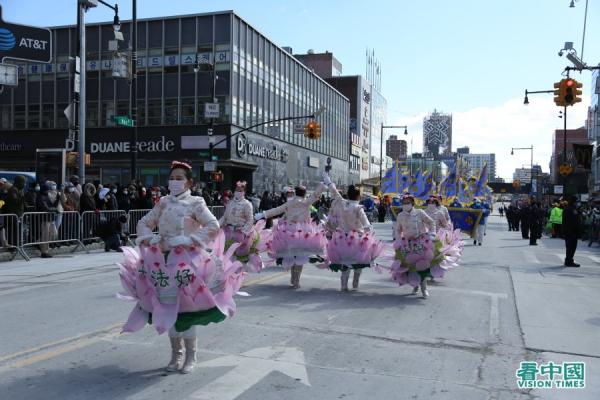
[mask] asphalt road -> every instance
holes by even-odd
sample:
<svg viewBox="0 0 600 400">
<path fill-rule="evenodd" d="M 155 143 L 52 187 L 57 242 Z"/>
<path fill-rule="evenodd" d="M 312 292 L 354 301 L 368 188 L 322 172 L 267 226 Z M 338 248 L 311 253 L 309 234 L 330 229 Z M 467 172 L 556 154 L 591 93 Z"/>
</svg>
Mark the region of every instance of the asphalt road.
<svg viewBox="0 0 600 400">
<path fill-rule="evenodd" d="M 600 399 L 600 249 L 581 244 L 575 259 L 583 265 L 578 269 L 561 267 L 564 243 L 558 239 L 543 239 L 538 247 L 531 247 L 516 233 L 508 232 L 505 220 L 494 215 L 490 221 L 483 246 L 477 248 L 467 239 L 462 265 L 431 286 L 428 300 L 411 294 L 411 287 L 398 287 L 384 275 L 368 269 L 363 275 L 359 292 L 339 292 L 339 275 L 306 265 L 298 292 L 288 288 L 289 275 L 274 267 L 250 277 L 244 290 L 252 296 L 238 298 L 238 314 L 231 320 L 199 329 L 199 364 L 192 375 L 163 374 L 170 352 L 167 337 L 158 335 L 149 327 L 135 334 L 118 334 L 132 306 L 114 297 L 120 286 L 115 265 L 121 255 L 96 253 L 58 256 L 50 260 L 0 262 L 0 399 L 240 399 L 535 399 Z M 518 389 L 515 373 L 521 361 L 557 362 L 586 361 L 586 388 L 582 390 L 535 389 L 530 391 Z M 391 224 L 376 226 L 380 239 L 391 240 Z"/>
</svg>

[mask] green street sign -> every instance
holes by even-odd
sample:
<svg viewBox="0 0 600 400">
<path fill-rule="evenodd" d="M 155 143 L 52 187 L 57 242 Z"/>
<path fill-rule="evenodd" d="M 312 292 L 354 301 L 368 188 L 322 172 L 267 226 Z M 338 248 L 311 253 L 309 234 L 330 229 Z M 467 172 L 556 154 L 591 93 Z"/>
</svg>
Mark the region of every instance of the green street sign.
<svg viewBox="0 0 600 400">
<path fill-rule="evenodd" d="M 198 152 L 198 156 L 200 157 L 204 157 L 208 158 L 209 156 L 209 152 Z"/>
<path fill-rule="evenodd" d="M 134 127 L 134 121 L 130 118 L 127 116 L 121 116 L 113 115 L 111 118 L 113 122 L 114 122 L 118 125 L 128 127 Z"/>
<path fill-rule="evenodd" d="M 218 160 L 218 156 L 214 155 L 212 157 L 212 161 L 217 161 Z"/>
</svg>

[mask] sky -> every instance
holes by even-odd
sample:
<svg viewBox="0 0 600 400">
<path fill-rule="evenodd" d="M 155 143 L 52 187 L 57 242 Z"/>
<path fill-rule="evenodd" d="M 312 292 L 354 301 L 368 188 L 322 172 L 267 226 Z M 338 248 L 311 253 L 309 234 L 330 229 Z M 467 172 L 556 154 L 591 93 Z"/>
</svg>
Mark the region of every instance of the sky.
<svg viewBox="0 0 600 400">
<path fill-rule="evenodd" d="M 529 95 L 530 105 L 523 105 L 524 90 L 550 90 L 562 77 L 562 71 L 570 62 L 557 54 L 566 41 L 572 41 L 580 58 L 586 0 L 575 1 L 575 8 L 569 8 L 570 0 L 379 0 L 375 1 L 353 0 L 204 0 L 138 0 L 138 18 L 145 18 L 225 10 L 233 10 L 280 46 L 291 46 L 297 54 L 313 49 L 317 52 L 331 51 L 342 64 L 344 75 L 365 74 L 365 48 L 372 48 L 382 66 L 382 91 L 388 102 L 388 124 L 407 125 L 414 152 L 422 151 L 422 121 L 424 116 L 436 109 L 453 115 L 453 147 L 469 146 L 472 153 L 496 153 L 497 175 L 510 180 L 514 169 L 530 165 L 530 152 L 517 150 L 514 156 L 510 155 L 511 147 L 534 147 L 534 162 L 548 172 L 554 129 L 562 129 L 563 122 L 550 94 Z M 76 0 L 0 0 L 3 20 L 37 26 L 56 26 L 76 23 Z M 589 0 L 586 41 L 582 59 L 589 65 L 600 64 L 600 0 Z M 591 72 L 575 73 L 570 76 L 583 83 L 583 102 L 568 108 L 568 129 L 584 126 L 591 95 Z M 87 12 L 87 22 L 112 21 L 112 11 L 104 6 Z M 118 0 L 121 19 L 131 19 L 131 0 Z"/>
</svg>

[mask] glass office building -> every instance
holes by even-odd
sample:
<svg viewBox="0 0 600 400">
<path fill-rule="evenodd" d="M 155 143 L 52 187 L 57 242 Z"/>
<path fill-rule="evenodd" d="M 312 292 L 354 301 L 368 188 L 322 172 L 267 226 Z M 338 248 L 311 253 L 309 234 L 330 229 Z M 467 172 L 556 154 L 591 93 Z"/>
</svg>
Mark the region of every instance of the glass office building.
<svg viewBox="0 0 600 400">
<path fill-rule="evenodd" d="M 256 191 L 279 190 L 286 184 L 311 186 L 320 180 L 321 171 L 330 162 L 334 181 L 344 186 L 348 179 L 350 105 L 348 99 L 234 13 L 223 12 L 138 20 L 138 169 L 137 174 L 147 185 L 165 183 L 170 160 L 182 158 L 192 161 L 198 176 L 205 178 L 202 161 L 206 160 L 209 140 L 206 132 L 213 123 L 215 140 L 228 139 L 214 152 L 218 157 L 217 168 L 224 173 L 223 188 L 231 187 L 236 180 L 248 180 Z M 0 169 L 33 169 L 36 148 L 64 148 L 69 126 L 63 111 L 73 99 L 73 72 L 69 66 L 69 57 L 76 53 L 77 32 L 75 26 L 53 28 L 53 61 L 49 64 L 19 63 L 19 86 L 13 89 L 6 88 L 0 95 Z M 112 116 L 131 116 L 130 80 L 112 78 L 112 61 L 116 52 L 109 50 L 109 41 L 115 39 L 111 23 L 88 25 L 86 31 L 87 63 L 87 150 L 91 155 L 91 164 L 87 169 L 87 178 L 110 182 L 125 182 L 130 174 L 130 143 L 133 128 L 115 126 Z M 287 117 L 311 114 L 323 106 L 327 110 L 316 119 L 323 125 L 320 140 L 311 140 L 294 131 L 294 122 L 287 121 L 266 125 L 231 138 L 230 134 L 257 123 Z M 212 102 L 213 96 L 219 104 L 219 117 L 212 120 L 205 118 L 205 104 Z M 129 20 L 120 27 L 126 42 L 119 45 L 126 50 L 132 26 Z M 195 70 L 196 59 L 200 67 Z"/>
</svg>

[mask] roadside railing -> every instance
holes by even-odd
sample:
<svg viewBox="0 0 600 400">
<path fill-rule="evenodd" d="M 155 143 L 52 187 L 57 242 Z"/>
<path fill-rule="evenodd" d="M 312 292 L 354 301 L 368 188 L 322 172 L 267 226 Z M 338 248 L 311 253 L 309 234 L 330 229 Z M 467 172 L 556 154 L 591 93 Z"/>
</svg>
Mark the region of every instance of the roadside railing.
<svg viewBox="0 0 600 400">
<path fill-rule="evenodd" d="M 80 249 L 87 251 L 85 246 L 102 241 L 100 229 L 103 225 L 122 215 L 127 216 L 127 222 L 124 226 L 124 232 L 131 240 L 137 236 L 137 226 L 139 222 L 151 210 L 131 210 L 127 212 L 123 210 L 99 211 L 87 211 L 80 214 L 75 211 L 53 212 L 26 212 L 20 217 L 15 214 L 0 214 L 0 249 L 4 249 L 13 253 L 13 260 L 18 253 L 26 260 L 30 259 L 26 249 L 37 246 L 44 254 L 50 246 L 75 244 L 74 252 Z M 214 206 L 208 208 L 218 220 L 224 215 L 225 206 Z M 153 231 L 158 232 L 158 228 Z"/>
</svg>

